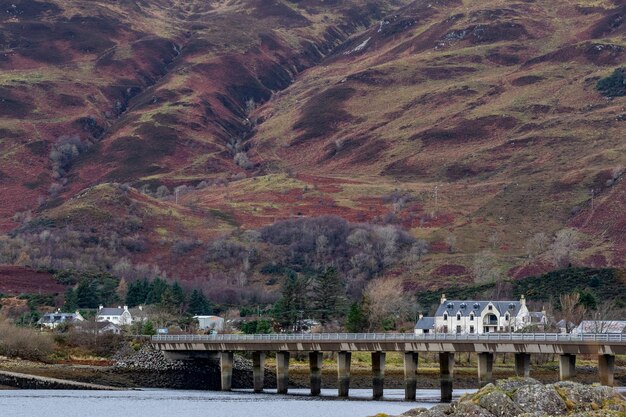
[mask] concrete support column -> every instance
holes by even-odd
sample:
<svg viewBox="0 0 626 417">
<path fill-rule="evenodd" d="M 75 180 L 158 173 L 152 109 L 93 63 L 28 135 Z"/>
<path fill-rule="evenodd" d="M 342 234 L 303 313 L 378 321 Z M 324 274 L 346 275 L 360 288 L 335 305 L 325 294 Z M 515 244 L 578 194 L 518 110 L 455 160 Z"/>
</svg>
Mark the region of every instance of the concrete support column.
<svg viewBox="0 0 626 417">
<path fill-rule="evenodd" d="M 598 368 L 600 377 L 600 381 L 602 385 L 609 386 L 614 386 L 614 377 L 615 357 L 614 355 L 604 354 L 598 356 Z"/>
<path fill-rule="evenodd" d="M 494 357 L 493 353 L 487 352 L 478 353 L 478 377 L 480 386 L 482 387 L 494 381 L 493 380 L 492 374 Z"/>
<path fill-rule="evenodd" d="M 349 397 L 350 376 L 351 352 L 341 351 L 343 352 L 338 352 L 337 360 L 338 382 L 338 397 Z"/>
<path fill-rule="evenodd" d="M 321 391 L 321 371 L 323 360 L 323 353 L 318 351 L 309 352 L 310 378 L 310 385 L 311 395 L 315 396 L 320 395 Z"/>
<path fill-rule="evenodd" d="M 290 353 L 286 351 L 281 351 L 276 353 L 276 362 L 277 384 L 277 394 L 285 394 L 288 392 L 289 372 L 289 363 Z"/>
<path fill-rule="evenodd" d="M 528 378 L 530 375 L 530 354 L 526 353 L 515 353 L 515 366 L 516 376 L 521 377 Z"/>
<path fill-rule="evenodd" d="M 264 384 L 265 355 L 265 352 L 255 351 L 252 356 L 253 356 L 253 372 L 254 388 L 254 392 L 258 393 L 263 392 Z"/>
<path fill-rule="evenodd" d="M 372 367 L 373 399 L 379 399 L 383 397 L 384 387 L 384 381 L 385 365 L 386 353 L 378 351 L 379 352 L 372 352 L 371 356 L 372 358 Z"/>
<path fill-rule="evenodd" d="M 416 397 L 417 379 L 418 356 L 419 356 L 418 352 L 405 352 L 404 355 L 405 398 L 406 401 L 415 401 Z"/>
<path fill-rule="evenodd" d="M 221 391 L 230 391 L 232 387 L 232 376 L 233 362 L 234 356 L 233 352 L 220 352 L 220 360 L 221 382 Z"/>
<path fill-rule="evenodd" d="M 559 362 L 560 368 L 560 380 L 565 381 L 569 380 L 576 375 L 576 355 L 568 354 L 561 354 Z"/>
<path fill-rule="evenodd" d="M 454 353 L 446 352 L 440 352 L 439 355 L 440 368 L 441 390 L 441 402 L 446 402 L 448 403 L 452 401 L 453 383 L 454 363 L 455 365 Z"/>
</svg>

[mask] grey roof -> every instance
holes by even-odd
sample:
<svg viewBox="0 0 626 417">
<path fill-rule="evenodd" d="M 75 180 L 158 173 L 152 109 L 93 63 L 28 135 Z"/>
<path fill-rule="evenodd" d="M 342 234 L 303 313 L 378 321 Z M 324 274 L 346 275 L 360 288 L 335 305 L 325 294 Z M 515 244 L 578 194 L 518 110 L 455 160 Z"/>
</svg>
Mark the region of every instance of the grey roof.
<svg viewBox="0 0 626 417">
<path fill-rule="evenodd" d="M 426 330 L 434 329 L 435 323 L 435 317 L 423 317 L 418 320 L 416 324 L 415 329 L 419 329 Z"/>
<path fill-rule="evenodd" d="M 579 333 L 626 333 L 626 321 L 614 320 L 586 320 L 581 322 L 579 326 L 575 330 Z"/>
<path fill-rule="evenodd" d="M 520 301 L 503 301 L 481 300 L 447 300 L 439 306 L 436 312 L 435 316 L 442 316 L 446 312 L 450 315 L 455 315 L 459 313 L 463 316 L 469 316 L 473 311 L 476 316 L 478 314 L 491 303 L 500 315 L 504 315 L 507 310 L 512 316 L 516 316 L 520 310 L 521 306 Z"/>
<path fill-rule="evenodd" d="M 120 316 L 124 312 L 124 308 L 103 308 L 98 311 L 98 315 L 101 316 Z"/>
<path fill-rule="evenodd" d="M 58 313 L 48 313 L 41 317 L 38 323 L 40 324 L 49 323 L 53 323 L 72 322 L 76 320 L 77 316 L 75 313 L 62 313 L 56 312 Z"/>
</svg>

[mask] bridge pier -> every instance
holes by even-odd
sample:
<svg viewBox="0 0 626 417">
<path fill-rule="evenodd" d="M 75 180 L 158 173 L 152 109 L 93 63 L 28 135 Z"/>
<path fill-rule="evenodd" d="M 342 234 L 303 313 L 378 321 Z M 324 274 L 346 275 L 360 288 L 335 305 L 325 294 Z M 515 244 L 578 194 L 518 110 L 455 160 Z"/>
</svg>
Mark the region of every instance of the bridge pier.
<svg viewBox="0 0 626 417">
<path fill-rule="evenodd" d="M 405 401 L 415 401 L 416 397 L 417 381 L 417 372 L 419 352 L 405 352 L 404 355 L 405 398 Z"/>
<path fill-rule="evenodd" d="M 312 396 L 316 396 L 320 395 L 321 391 L 321 372 L 323 360 L 323 353 L 318 351 L 309 352 L 310 379 L 310 390 Z"/>
<path fill-rule="evenodd" d="M 568 354 L 561 354 L 559 362 L 560 376 L 560 381 L 565 381 L 569 380 L 574 377 L 575 377 L 576 373 L 576 355 Z"/>
<path fill-rule="evenodd" d="M 371 353 L 372 363 L 372 373 L 373 395 L 373 399 L 379 399 L 383 397 L 384 389 L 384 381 L 385 365 L 386 353 L 378 351 Z"/>
<path fill-rule="evenodd" d="M 453 376 L 455 360 L 454 357 L 454 353 L 448 352 L 440 352 L 439 355 L 440 369 L 441 391 L 441 402 L 448 403 L 452 401 L 453 383 Z"/>
<path fill-rule="evenodd" d="M 609 386 L 614 386 L 614 378 L 615 356 L 607 354 L 602 354 L 598 356 L 598 368 L 600 377 L 600 381 L 602 385 Z"/>
<path fill-rule="evenodd" d="M 521 377 L 528 378 L 530 375 L 530 354 L 526 353 L 515 353 L 515 366 L 516 376 Z"/>
<path fill-rule="evenodd" d="M 290 353 L 287 351 L 280 351 L 276 353 L 276 362 L 277 384 L 277 394 L 288 394 L 289 372 L 289 363 Z"/>
<path fill-rule="evenodd" d="M 481 387 L 493 382 L 493 376 L 492 372 L 493 368 L 494 354 L 489 352 L 482 352 L 478 354 L 478 375 L 479 383 Z"/>
<path fill-rule="evenodd" d="M 234 356 L 233 352 L 220 352 L 220 361 L 221 383 L 221 391 L 230 391 L 232 387 L 232 376 L 233 362 Z"/>
<path fill-rule="evenodd" d="M 252 356 L 253 356 L 253 372 L 254 388 L 254 392 L 257 393 L 263 392 L 264 386 L 264 379 L 265 357 L 265 352 L 255 351 Z"/>
<path fill-rule="evenodd" d="M 349 397 L 350 378 L 351 352 L 345 351 L 339 351 L 337 357 L 338 383 L 338 396 L 345 398 Z"/>
</svg>

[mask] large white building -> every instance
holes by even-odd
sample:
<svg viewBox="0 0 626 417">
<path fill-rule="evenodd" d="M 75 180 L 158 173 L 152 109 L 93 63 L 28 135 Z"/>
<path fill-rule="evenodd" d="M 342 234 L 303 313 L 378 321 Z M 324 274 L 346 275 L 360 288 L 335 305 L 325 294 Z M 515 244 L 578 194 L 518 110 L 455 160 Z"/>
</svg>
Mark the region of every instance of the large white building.
<svg viewBox="0 0 626 417">
<path fill-rule="evenodd" d="M 440 333 L 471 334 L 477 334 L 497 332 L 511 332 L 518 331 L 533 324 L 545 324 L 545 313 L 529 313 L 524 296 L 515 301 L 473 300 L 448 300 L 442 295 L 440 304 L 434 317 L 420 317 L 415 327 L 415 334 Z"/>
<path fill-rule="evenodd" d="M 107 308 L 100 306 L 96 317 L 96 321 L 101 322 L 107 321 L 114 324 L 119 326 L 128 325 L 132 324 L 133 320 L 132 316 L 127 306 L 114 308 Z"/>
</svg>

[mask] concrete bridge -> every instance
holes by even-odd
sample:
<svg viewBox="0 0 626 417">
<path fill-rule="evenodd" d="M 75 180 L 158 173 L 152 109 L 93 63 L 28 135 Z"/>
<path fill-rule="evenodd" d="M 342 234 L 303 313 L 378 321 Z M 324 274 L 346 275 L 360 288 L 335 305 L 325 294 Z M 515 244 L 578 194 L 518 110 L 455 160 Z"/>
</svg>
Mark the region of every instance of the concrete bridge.
<svg viewBox="0 0 626 417">
<path fill-rule="evenodd" d="M 515 357 L 515 369 L 518 376 L 530 376 L 530 354 L 560 354 L 560 380 L 567 380 L 576 375 L 576 355 L 597 355 L 600 382 L 604 385 L 613 386 L 615 355 L 626 354 L 626 335 L 612 334 L 561 335 L 548 333 L 434 334 L 418 335 L 410 334 L 338 334 L 322 333 L 316 334 L 220 335 L 161 335 L 152 337 L 153 345 L 171 359 L 187 360 L 197 358 L 219 358 L 221 366 L 221 386 L 223 390 L 231 390 L 233 358 L 233 352 L 252 352 L 253 359 L 254 392 L 263 392 L 265 352 L 276 352 L 277 393 L 288 393 L 289 352 L 308 352 L 310 365 L 310 387 L 312 395 L 319 395 L 321 390 L 322 352 L 337 352 L 338 393 L 340 397 L 349 397 L 351 352 L 372 352 L 372 382 L 374 399 L 382 398 L 384 385 L 385 352 L 400 352 L 404 353 L 405 399 L 409 401 L 416 399 L 418 357 L 420 352 L 433 352 L 439 354 L 441 391 L 442 402 L 450 402 L 452 397 L 455 353 L 470 352 L 478 355 L 478 378 L 481 385 L 491 382 L 494 353 L 512 353 Z"/>
</svg>

